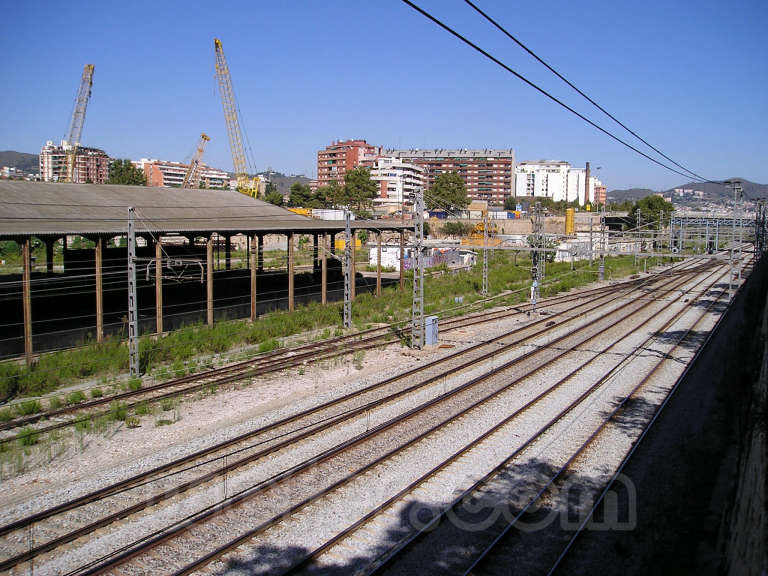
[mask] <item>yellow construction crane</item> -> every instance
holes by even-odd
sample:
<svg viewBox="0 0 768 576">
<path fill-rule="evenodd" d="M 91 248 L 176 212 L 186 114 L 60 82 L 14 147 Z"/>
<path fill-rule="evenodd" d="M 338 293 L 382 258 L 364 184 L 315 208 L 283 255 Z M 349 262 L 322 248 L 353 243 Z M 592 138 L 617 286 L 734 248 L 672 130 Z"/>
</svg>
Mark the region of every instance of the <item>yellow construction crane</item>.
<svg viewBox="0 0 768 576">
<path fill-rule="evenodd" d="M 258 194 L 258 185 L 256 181 L 249 182 L 245 152 L 237 107 L 229 70 L 220 40 L 215 37 L 215 67 L 222 103 L 233 161 L 233 166 L 237 183 L 237 189 L 242 193 L 255 198 Z"/>
<path fill-rule="evenodd" d="M 211 138 L 202 132 L 200 140 L 193 158 L 190 163 L 182 184 L 180 188 L 198 188 L 201 174 L 200 166 L 204 151 L 205 145 Z"/>
<path fill-rule="evenodd" d="M 79 147 L 88 103 L 90 98 L 93 79 L 94 65 L 90 64 L 86 64 L 83 71 L 81 81 L 76 100 L 75 107 L 70 126 L 67 138 L 63 144 L 66 152 L 66 173 L 64 181 L 69 182 L 77 182 L 76 160 L 77 148 Z"/>
</svg>

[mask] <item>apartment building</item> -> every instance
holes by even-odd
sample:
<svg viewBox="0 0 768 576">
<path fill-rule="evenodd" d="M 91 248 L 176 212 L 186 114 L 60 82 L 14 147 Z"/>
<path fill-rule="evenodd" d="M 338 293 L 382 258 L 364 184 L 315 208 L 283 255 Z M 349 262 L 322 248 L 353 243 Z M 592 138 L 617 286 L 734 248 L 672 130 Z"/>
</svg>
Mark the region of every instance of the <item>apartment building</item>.
<svg viewBox="0 0 768 576">
<path fill-rule="evenodd" d="M 525 161 L 518 164 L 515 171 L 515 196 L 520 197 L 525 196 L 550 198 L 555 201 L 578 201 L 579 205 L 584 205 L 588 202 L 593 203 L 596 199 L 596 191 L 602 191 L 603 200 L 605 195 L 605 188 L 597 178 L 589 176 L 589 193 L 585 197 L 585 187 L 586 169 L 574 168 L 566 161 L 540 160 L 538 161 Z"/>
<path fill-rule="evenodd" d="M 513 150 L 483 149 L 434 149 L 424 150 L 416 149 L 404 150 L 386 149 L 381 155 L 424 167 L 427 187 L 431 187 L 437 175 L 447 172 L 457 172 L 465 182 L 470 200 L 483 200 L 491 204 L 503 204 L 505 198 L 515 194 L 515 155 Z"/>
<path fill-rule="evenodd" d="M 136 166 L 142 169 L 147 179 L 147 186 L 164 187 L 181 187 L 189 165 L 184 163 L 143 158 L 141 160 L 131 162 Z M 200 185 L 209 188 L 226 188 L 230 186 L 230 178 L 227 172 L 200 164 Z"/>
<path fill-rule="evenodd" d="M 324 186 L 333 181 L 343 185 L 345 173 L 361 166 L 370 168 L 381 154 L 381 147 L 371 145 L 361 139 L 351 139 L 343 141 L 335 141 L 317 153 L 317 186 Z"/>
<path fill-rule="evenodd" d="M 75 159 L 75 166 L 72 178 L 73 182 L 80 183 L 90 183 L 101 184 L 106 183 L 109 173 L 110 158 L 103 150 L 81 146 L 77 148 Z M 40 179 L 47 182 L 56 182 L 65 180 L 67 173 L 67 153 L 70 149 L 68 143 L 64 142 L 57 146 L 48 140 L 41 150 L 39 157 Z"/>
<path fill-rule="evenodd" d="M 412 193 L 426 185 L 426 171 L 424 167 L 391 157 L 380 157 L 375 161 L 371 171 L 371 179 L 379 183 L 379 190 L 378 197 L 374 200 L 378 204 L 401 204 Z"/>
</svg>

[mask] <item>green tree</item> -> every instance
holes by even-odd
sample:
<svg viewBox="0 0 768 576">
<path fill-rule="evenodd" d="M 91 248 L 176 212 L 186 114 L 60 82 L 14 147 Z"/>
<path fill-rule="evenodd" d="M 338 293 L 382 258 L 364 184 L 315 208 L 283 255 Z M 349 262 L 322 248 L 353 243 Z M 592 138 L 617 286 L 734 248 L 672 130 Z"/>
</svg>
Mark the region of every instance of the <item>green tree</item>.
<svg viewBox="0 0 768 576">
<path fill-rule="evenodd" d="M 464 209 L 469 205 L 465 182 L 457 172 L 440 173 L 436 178 L 426 197 L 427 208 L 430 209 L 440 208 L 452 211 Z"/>
<path fill-rule="evenodd" d="M 276 190 L 267 191 L 265 194 L 265 201 L 269 203 L 273 204 L 277 206 L 282 206 L 284 201 L 283 195 L 275 189 Z"/>
<path fill-rule="evenodd" d="M 146 177 L 142 169 L 133 165 L 129 159 L 116 159 L 110 163 L 107 184 L 117 184 L 147 186 Z"/>
<path fill-rule="evenodd" d="M 295 182 L 290 188 L 290 194 L 288 204 L 293 207 L 297 207 L 312 208 L 315 201 L 311 190 L 309 186 L 300 182 Z"/>
<path fill-rule="evenodd" d="M 377 189 L 377 183 L 371 180 L 369 170 L 363 167 L 359 167 L 345 173 L 344 198 L 345 202 L 357 216 L 370 216 L 370 212 Z"/>
<path fill-rule="evenodd" d="M 659 196 L 651 195 L 638 200 L 632 208 L 631 213 L 632 218 L 637 222 L 637 214 L 639 209 L 643 225 L 650 225 L 653 229 L 658 229 L 661 223 L 669 218 L 669 216 L 674 210 L 674 206 Z"/>
<path fill-rule="evenodd" d="M 507 196 L 504 201 L 504 208 L 505 210 L 512 211 L 516 209 L 517 200 L 515 197 L 511 196 Z"/>
</svg>

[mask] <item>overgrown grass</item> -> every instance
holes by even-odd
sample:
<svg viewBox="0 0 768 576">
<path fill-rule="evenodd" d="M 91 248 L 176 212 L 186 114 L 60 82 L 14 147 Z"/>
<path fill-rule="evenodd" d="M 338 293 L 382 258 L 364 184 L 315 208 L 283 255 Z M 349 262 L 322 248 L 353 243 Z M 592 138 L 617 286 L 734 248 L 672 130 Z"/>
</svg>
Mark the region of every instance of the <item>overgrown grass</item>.
<svg viewBox="0 0 768 576">
<path fill-rule="evenodd" d="M 254 323 L 243 321 L 219 322 L 212 327 L 197 324 L 174 331 L 159 339 L 151 335 L 140 339 L 140 362 L 144 371 L 159 370 L 155 375 L 161 379 L 183 375 L 198 369 L 196 357 L 223 353 L 234 347 L 244 345 L 255 345 L 259 352 L 268 352 L 279 347 L 279 338 L 324 327 L 322 338 L 342 335 L 340 302 L 324 306 L 312 303 L 293 312 L 275 312 Z M 88 377 L 101 377 L 104 382 L 107 376 L 128 371 L 128 350 L 124 343 L 108 337 L 104 342 L 88 344 L 78 349 L 46 354 L 30 367 L 14 362 L 0 363 L 0 401 L 17 396 L 39 395 Z M 465 306 L 481 299 L 482 266 L 478 265 L 472 270 L 453 273 L 444 268 L 442 275 L 430 277 L 425 284 L 425 313 L 447 315 L 455 307 L 454 298 L 462 295 Z M 353 305 L 353 320 L 357 326 L 407 320 L 411 313 L 411 291 L 388 287 L 380 299 L 369 293 L 359 293 Z M 530 261 L 527 256 L 514 256 L 508 252 L 499 250 L 489 256 L 489 282 L 491 296 L 506 290 L 519 290 L 516 294 L 500 299 L 495 303 L 513 303 L 525 300 L 530 282 Z M 547 282 L 557 279 L 554 284 L 541 287 L 543 297 L 596 280 L 596 263 L 590 270 L 586 261 L 576 263 L 576 271 L 570 271 L 571 263 L 547 263 Z M 606 278 L 616 278 L 636 272 L 632 257 L 606 258 Z M 85 400 L 83 393 L 76 390 L 66 397 L 67 404 L 76 404 Z M 141 380 L 133 379 L 126 384 L 132 390 L 141 386 Z M 209 362 L 201 365 L 209 368 L 213 364 Z"/>
</svg>

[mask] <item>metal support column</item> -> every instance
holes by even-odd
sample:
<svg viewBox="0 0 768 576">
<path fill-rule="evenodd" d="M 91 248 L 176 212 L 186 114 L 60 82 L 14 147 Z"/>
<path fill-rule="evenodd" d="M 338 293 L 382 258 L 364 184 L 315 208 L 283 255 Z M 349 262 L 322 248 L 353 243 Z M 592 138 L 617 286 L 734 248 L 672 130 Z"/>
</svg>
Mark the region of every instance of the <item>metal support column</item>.
<svg viewBox="0 0 768 576">
<path fill-rule="evenodd" d="M 482 287 L 481 292 L 483 296 L 487 296 L 489 291 L 488 286 L 488 216 L 486 212 L 483 223 L 483 257 L 482 280 Z"/>
<path fill-rule="evenodd" d="M 356 294 L 356 249 L 357 231 L 353 231 L 351 237 L 350 253 L 351 255 L 351 270 L 350 293 L 351 300 L 354 301 Z"/>
<path fill-rule="evenodd" d="M 313 273 L 319 269 L 319 248 L 318 244 L 319 240 L 319 234 L 314 232 L 313 237 Z"/>
<path fill-rule="evenodd" d="M 103 240 L 100 236 L 95 243 L 95 280 L 96 302 L 96 336 L 97 342 L 102 342 L 104 337 L 104 316 L 103 293 Z"/>
<path fill-rule="evenodd" d="M 321 256 L 321 305 L 327 305 L 327 252 L 329 248 L 329 234 L 325 233 L 322 237 L 323 246 Z"/>
<path fill-rule="evenodd" d="M 405 231 L 401 230 L 400 235 L 400 249 L 399 282 L 399 290 L 402 291 L 404 290 L 404 283 L 405 285 L 404 277 L 405 247 L 404 232 Z"/>
<path fill-rule="evenodd" d="M 136 246 L 135 223 L 135 209 L 129 206 L 128 213 L 128 232 L 127 236 L 128 262 L 128 329 L 129 351 L 129 365 L 131 378 L 140 376 L 139 353 L 139 342 L 137 294 L 136 271 Z"/>
<path fill-rule="evenodd" d="M 250 265 L 250 321 L 255 323 L 257 316 L 257 268 L 258 246 L 260 244 L 258 235 L 254 235 L 252 240 L 250 243 L 250 251 L 249 255 Z"/>
<path fill-rule="evenodd" d="M 158 235 L 155 242 L 155 263 L 156 297 L 156 331 L 158 335 L 163 334 L 163 290 L 162 285 L 163 281 L 162 262 L 162 246 L 159 235 Z"/>
<path fill-rule="evenodd" d="M 377 297 L 381 296 L 381 268 L 382 246 L 382 232 L 377 233 L 377 258 L 376 295 Z"/>
<path fill-rule="evenodd" d="M 292 232 L 288 234 L 287 245 L 287 263 L 288 285 L 288 310 L 293 312 L 295 307 L 294 292 L 294 235 Z"/>
<path fill-rule="evenodd" d="M 414 263 L 413 268 L 412 336 L 411 343 L 412 348 L 420 349 L 424 348 L 425 338 L 424 313 L 424 270 L 423 251 L 424 205 L 423 190 L 419 188 L 413 195 L 414 217 L 414 238 L 413 257 Z"/>
<path fill-rule="evenodd" d="M 263 274 L 264 268 L 264 235 L 258 235 L 258 242 L 257 265 L 257 269 L 259 274 Z"/>
<path fill-rule="evenodd" d="M 344 257 L 344 292 L 343 315 L 343 320 L 344 328 L 351 328 L 352 324 L 351 295 L 351 289 L 352 275 L 351 270 L 352 266 L 351 247 L 352 236 L 351 234 L 350 213 L 347 209 L 345 212 L 345 234 Z"/>
<path fill-rule="evenodd" d="M 231 237 L 228 233 L 225 237 L 225 270 L 231 270 Z"/>
<path fill-rule="evenodd" d="M 206 291 L 207 313 L 207 325 L 212 327 L 214 323 L 214 312 L 213 289 L 213 278 L 214 280 L 213 267 L 214 263 L 213 258 L 213 233 L 208 239 L 206 247 L 206 258 L 207 262 L 206 269 Z"/>
<path fill-rule="evenodd" d="M 605 232 L 606 234 L 605 225 L 605 204 L 603 204 L 602 211 L 601 221 L 600 236 L 600 261 L 598 271 L 598 280 L 603 282 L 605 273 L 604 274 L 605 264 L 605 252 L 606 248 L 605 241 Z"/>
<path fill-rule="evenodd" d="M 32 346 L 32 320 L 31 297 L 31 253 L 30 238 L 26 238 L 22 244 L 22 261 L 23 266 L 22 281 L 23 303 L 24 338 L 25 358 L 27 365 L 31 364 L 33 347 Z"/>
</svg>

